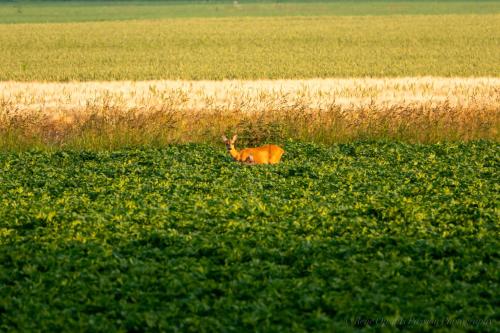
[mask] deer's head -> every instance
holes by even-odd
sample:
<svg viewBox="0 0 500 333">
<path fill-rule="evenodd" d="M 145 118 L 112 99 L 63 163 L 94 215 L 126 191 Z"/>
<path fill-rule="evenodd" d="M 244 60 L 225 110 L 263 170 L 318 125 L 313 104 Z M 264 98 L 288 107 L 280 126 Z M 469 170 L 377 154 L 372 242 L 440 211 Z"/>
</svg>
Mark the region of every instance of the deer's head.
<svg viewBox="0 0 500 333">
<path fill-rule="evenodd" d="M 226 136 L 223 135 L 222 138 L 226 146 L 227 150 L 231 150 L 234 149 L 234 144 L 237 138 L 237 135 L 234 135 L 230 141 Z"/>
</svg>

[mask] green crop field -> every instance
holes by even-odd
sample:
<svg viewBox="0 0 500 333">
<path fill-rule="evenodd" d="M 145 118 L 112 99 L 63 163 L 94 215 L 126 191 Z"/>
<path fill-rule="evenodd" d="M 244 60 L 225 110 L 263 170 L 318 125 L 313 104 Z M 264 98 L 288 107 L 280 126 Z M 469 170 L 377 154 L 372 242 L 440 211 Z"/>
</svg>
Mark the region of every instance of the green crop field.
<svg viewBox="0 0 500 333">
<path fill-rule="evenodd" d="M 0 153 L 0 330 L 41 331 L 336 331 L 385 324 L 387 328 L 426 331 L 444 329 L 490 331 L 499 324 L 494 303 L 498 300 L 500 251 L 498 239 L 500 144 L 477 141 L 465 144 L 410 145 L 386 142 L 323 146 L 288 142 L 283 163 L 276 166 L 239 166 L 221 149 L 205 145 L 172 146 L 168 148 L 98 152 L 80 151 Z"/>
<path fill-rule="evenodd" d="M 422 15 L 258 17 L 198 18 L 104 22 L 36 24 L 0 24 L 0 80 L 30 81 L 188 79 L 258 79 L 334 77 L 355 77 L 448 76 L 500 76 L 500 24 L 499 3 L 487 3 L 494 8 L 485 15 L 468 14 Z"/>
<path fill-rule="evenodd" d="M 28 1 L 0 2 L 0 23 L 33 23 L 72 22 L 151 19 L 202 17 L 231 17 L 324 16 L 393 15 L 479 14 L 500 13 L 500 7 L 497 1 L 367 1 L 279 1 L 248 1 L 244 0 L 235 5 L 232 1 L 163 1 L 66 1 L 62 2 L 40 1 L 32 2 Z"/>
</svg>

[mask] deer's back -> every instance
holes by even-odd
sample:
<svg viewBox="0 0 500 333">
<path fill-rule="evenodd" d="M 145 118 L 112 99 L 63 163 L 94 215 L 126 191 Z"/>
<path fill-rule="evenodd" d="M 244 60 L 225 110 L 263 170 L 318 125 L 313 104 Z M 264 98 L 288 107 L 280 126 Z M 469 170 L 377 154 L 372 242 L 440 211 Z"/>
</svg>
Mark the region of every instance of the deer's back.
<svg viewBox="0 0 500 333">
<path fill-rule="evenodd" d="M 284 152 L 284 150 L 278 146 L 269 144 L 270 145 L 265 145 L 260 147 L 250 148 L 243 149 L 240 153 L 241 161 L 246 161 L 249 156 L 252 156 L 254 163 L 259 164 L 274 164 L 279 162 Z"/>
</svg>

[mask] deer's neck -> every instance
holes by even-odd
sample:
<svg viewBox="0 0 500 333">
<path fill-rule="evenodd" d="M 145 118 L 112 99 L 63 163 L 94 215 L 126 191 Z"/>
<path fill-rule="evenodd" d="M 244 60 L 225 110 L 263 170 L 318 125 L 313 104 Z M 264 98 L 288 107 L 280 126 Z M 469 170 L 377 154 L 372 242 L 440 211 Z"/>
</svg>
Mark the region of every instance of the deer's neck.
<svg viewBox="0 0 500 333">
<path fill-rule="evenodd" d="M 240 153 L 235 149 L 234 145 L 232 145 L 228 150 L 229 154 L 234 158 L 232 159 L 239 160 Z"/>
</svg>

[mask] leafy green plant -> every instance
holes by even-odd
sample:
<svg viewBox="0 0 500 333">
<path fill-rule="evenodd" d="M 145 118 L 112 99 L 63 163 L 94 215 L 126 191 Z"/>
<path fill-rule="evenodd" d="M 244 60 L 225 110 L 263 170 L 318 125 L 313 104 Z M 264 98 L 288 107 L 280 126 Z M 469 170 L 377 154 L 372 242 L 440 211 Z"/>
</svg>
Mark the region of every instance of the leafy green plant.
<svg viewBox="0 0 500 333">
<path fill-rule="evenodd" d="M 359 142 L 327 146 L 288 142 L 282 164 L 274 166 L 245 166 L 234 163 L 222 148 L 190 144 L 157 149 L 136 149 L 98 152 L 76 151 L 0 153 L 0 331 L 30 331 L 332 331 L 400 329 L 410 331 L 459 330 L 490 331 L 499 324 L 494 304 L 498 298 L 499 241 L 498 237 L 500 148 L 498 142 L 480 142 L 413 145 L 390 142 Z"/>
</svg>

